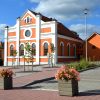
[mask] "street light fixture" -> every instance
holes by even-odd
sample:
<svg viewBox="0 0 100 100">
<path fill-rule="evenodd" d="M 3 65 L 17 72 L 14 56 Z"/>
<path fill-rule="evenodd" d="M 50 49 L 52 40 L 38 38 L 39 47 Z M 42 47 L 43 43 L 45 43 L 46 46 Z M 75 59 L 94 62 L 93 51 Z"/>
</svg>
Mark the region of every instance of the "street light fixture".
<svg viewBox="0 0 100 100">
<path fill-rule="evenodd" d="M 86 62 L 87 60 L 87 19 L 88 9 L 86 8 L 84 9 L 85 21 L 85 29 L 86 41 Z"/>
</svg>

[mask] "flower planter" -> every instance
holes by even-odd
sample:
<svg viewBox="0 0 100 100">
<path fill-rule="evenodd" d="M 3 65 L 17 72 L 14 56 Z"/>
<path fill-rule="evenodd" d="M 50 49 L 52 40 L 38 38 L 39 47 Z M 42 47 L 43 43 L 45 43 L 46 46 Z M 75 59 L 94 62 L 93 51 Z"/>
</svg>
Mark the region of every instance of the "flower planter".
<svg viewBox="0 0 100 100">
<path fill-rule="evenodd" d="M 78 81 L 73 79 L 71 80 L 67 80 L 69 81 L 63 80 L 58 80 L 58 83 L 59 95 L 66 96 L 74 96 L 78 95 Z"/>
<path fill-rule="evenodd" d="M 4 89 L 4 90 L 8 89 L 12 89 L 12 77 L 1 77 L 0 80 L 0 89 Z"/>
</svg>

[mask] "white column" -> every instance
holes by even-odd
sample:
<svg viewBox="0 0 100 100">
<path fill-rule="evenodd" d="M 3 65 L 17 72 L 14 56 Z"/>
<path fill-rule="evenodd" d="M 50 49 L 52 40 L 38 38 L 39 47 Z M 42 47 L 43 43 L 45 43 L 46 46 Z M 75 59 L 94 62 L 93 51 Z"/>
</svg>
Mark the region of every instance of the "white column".
<svg viewBox="0 0 100 100">
<path fill-rule="evenodd" d="M 20 61 L 19 63 L 19 48 L 20 36 L 20 18 L 17 18 L 16 25 L 16 44 L 17 56 L 17 63 L 19 66 Z"/>
<path fill-rule="evenodd" d="M 53 35 L 52 39 L 52 43 L 53 43 L 55 48 L 54 55 L 54 64 L 58 63 L 57 62 L 57 22 L 56 20 L 53 26 L 54 37 Z"/>
<path fill-rule="evenodd" d="M 8 40 L 8 26 L 5 27 L 4 42 L 4 66 L 8 66 L 7 53 L 8 55 L 8 42 L 7 44 Z"/>
<path fill-rule="evenodd" d="M 41 24 L 41 19 L 40 15 L 37 15 L 36 18 L 36 64 L 40 64 L 40 36 Z"/>
</svg>

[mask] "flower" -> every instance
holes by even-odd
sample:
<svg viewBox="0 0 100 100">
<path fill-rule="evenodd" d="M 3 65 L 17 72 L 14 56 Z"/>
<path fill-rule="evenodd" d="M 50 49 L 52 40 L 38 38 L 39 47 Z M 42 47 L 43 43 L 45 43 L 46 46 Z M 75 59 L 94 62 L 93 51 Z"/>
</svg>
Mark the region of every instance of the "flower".
<svg viewBox="0 0 100 100">
<path fill-rule="evenodd" d="M 0 77 L 13 77 L 11 76 L 15 73 L 9 68 L 5 69 L 0 69 Z"/>
<path fill-rule="evenodd" d="M 72 68 L 70 68 L 67 66 L 64 65 L 60 67 L 57 71 L 56 75 L 55 76 L 56 80 L 67 80 L 67 81 L 72 79 L 79 80 L 80 80 L 79 73 L 76 69 Z"/>
</svg>

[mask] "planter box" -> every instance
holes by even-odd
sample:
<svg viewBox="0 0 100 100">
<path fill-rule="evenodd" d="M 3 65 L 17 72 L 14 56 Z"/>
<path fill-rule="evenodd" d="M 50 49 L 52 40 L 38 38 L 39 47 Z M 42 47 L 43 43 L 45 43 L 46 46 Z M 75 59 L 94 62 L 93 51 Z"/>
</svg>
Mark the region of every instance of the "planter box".
<svg viewBox="0 0 100 100">
<path fill-rule="evenodd" d="M 78 81 L 73 79 L 68 81 L 64 80 L 59 80 L 58 83 L 59 95 L 66 96 L 74 96 L 78 95 Z"/>
<path fill-rule="evenodd" d="M 4 77 L 0 78 L 0 89 L 4 89 L 4 90 L 8 89 L 12 89 L 12 77 Z"/>
</svg>

